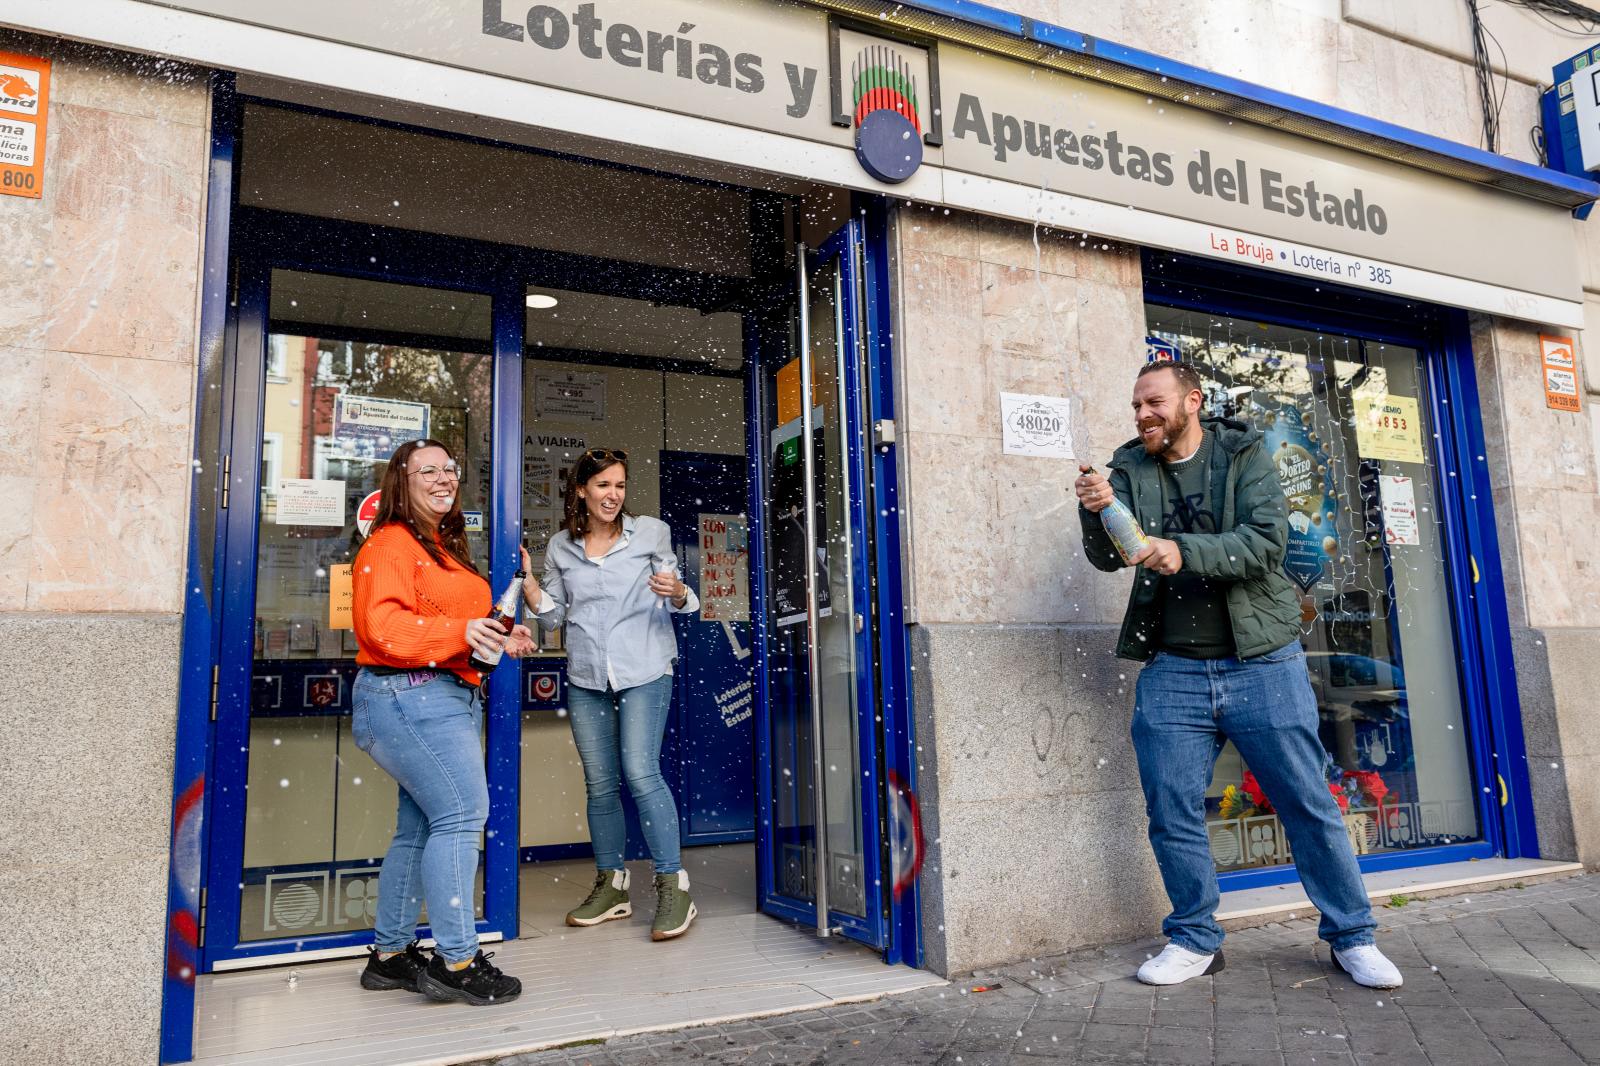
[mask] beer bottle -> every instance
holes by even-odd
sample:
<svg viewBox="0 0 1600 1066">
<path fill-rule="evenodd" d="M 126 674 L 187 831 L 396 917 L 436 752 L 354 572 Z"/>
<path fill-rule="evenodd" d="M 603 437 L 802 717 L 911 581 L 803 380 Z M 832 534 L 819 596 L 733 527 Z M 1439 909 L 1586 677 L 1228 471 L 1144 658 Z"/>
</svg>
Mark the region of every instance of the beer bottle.
<svg viewBox="0 0 1600 1066">
<path fill-rule="evenodd" d="M 528 573 L 524 570 L 518 569 L 509 585 L 487 617 L 509 635 L 515 623 L 517 606 L 522 597 L 522 589 Z M 474 651 L 469 658 L 469 666 L 486 676 L 497 666 L 503 655 L 503 650 L 497 650 L 486 656 Z"/>
</svg>

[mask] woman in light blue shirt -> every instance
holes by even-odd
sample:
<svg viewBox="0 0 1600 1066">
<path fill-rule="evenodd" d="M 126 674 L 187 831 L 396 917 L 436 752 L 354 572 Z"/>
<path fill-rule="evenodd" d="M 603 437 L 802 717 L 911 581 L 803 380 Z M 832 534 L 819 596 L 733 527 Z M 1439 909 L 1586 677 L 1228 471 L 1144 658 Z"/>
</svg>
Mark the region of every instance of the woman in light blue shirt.
<svg viewBox="0 0 1600 1066">
<path fill-rule="evenodd" d="M 627 460 L 625 452 L 591 448 L 574 465 L 567 487 L 563 528 L 549 541 L 542 581 L 525 583 L 526 602 L 545 631 L 567 623 L 569 720 L 585 772 L 588 820 L 598 868 L 593 887 L 586 900 L 566 916 L 568 926 L 592 926 L 631 915 L 630 878 L 622 860 L 627 837 L 619 787 L 625 779 L 634 800 L 655 867 L 656 910 L 651 939 L 668 940 L 684 934 L 697 914 L 680 858 L 679 819 L 674 799 L 660 771 L 660 751 L 671 701 L 673 665 L 678 655 L 671 614 L 697 612 L 699 599 L 680 579 L 667 525 L 656 518 L 631 515 L 625 507 Z M 531 563 L 523 549 L 524 570 Z"/>
</svg>

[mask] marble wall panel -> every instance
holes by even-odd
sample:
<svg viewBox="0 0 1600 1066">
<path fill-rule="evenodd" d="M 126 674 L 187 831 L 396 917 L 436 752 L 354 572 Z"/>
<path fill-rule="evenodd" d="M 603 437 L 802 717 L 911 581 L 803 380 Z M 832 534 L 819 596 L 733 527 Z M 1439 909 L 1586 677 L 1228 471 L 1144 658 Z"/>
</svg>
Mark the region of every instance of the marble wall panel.
<svg viewBox="0 0 1600 1066">
<path fill-rule="evenodd" d="M 981 283 L 980 265 L 973 259 L 921 251 L 906 251 L 901 255 L 902 341 L 905 350 L 920 353 L 918 358 L 903 362 L 909 423 L 930 432 L 993 437 L 999 434 L 998 419 L 984 399 L 993 393 L 988 366 L 981 357 L 982 309 L 978 295 Z"/>
<path fill-rule="evenodd" d="M 7 571 L 0 583 L 0 611 L 176 611 L 180 602 L 191 450 L 202 210 L 207 164 L 208 86 L 196 71 L 166 62 L 38 38 L 22 38 L 13 46 L 52 58 L 54 66 L 44 196 L 36 201 L 0 196 L 0 228 L 6 232 L 8 273 L 0 288 L 0 364 L 8 371 L 0 388 L 0 445 L 25 458 L 27 476 L 7 479 L 9 505 L 0 521 L 0 549 Z"/>
<path fill-rule="evenodd" d="M 27 604 L 27 591 L 33 564 L 33 515 L 36 479 L 26 468 L 0 472 L 0 528 L 0 612 L 25 610 Z M 22 454 L 7 449 L 5 455 L 12 457 Z"/>
<path fill-rule="evenodd" d="M 982 262 L 981 268 L 982 343 L 997 354 L 1060 363 L 1064 352 L 1074 348 L 1077 320 L 1075 314 L 1076 280 L 1033 269 Z"/>
<path fill-rule="evenodd" d="M 1538 328 L 1477 316 L 1472 331 L 1486 441 L 1504 568 L 1507 574 L 1508 607 L 1513 617 L 1538 628 L 1600 625 L 1600 571 L 1592 571 L 1585 546 L 1600 506 L 1594 439 L 1587 415 L 1558 412 L 1547 407 L 1539 367 Z"/>
<path fill-rule="evenodd" d="M 51 94 L 54 102 L 203 128 L 208 122 L 208 99 L 204 84 L 205 71 L 170 59 L 124 53 L 88 45 L 54 40 L 36 46 L 49 48 L 55 55 Z M 29 44 L 18 45 L 25 52 Z"/>
<path fill-rule="evenodd" d="M 34 327 L 35 346 L 117 356 L 185 361 L 192 358 L 195 337 L 201 201 L 204 187 L 205 132 L 198 127 L 68 105 L 52 106 L 52 131 L 66 148 L 55 161 L 56 211 L 49 252 L 56 265 L 49 273 L 49 306 L 45 319 Z"/>
<path fill-rule="evenodd" d="M 922 251 L 971 260 L 978 260 L 979 216 L 954 212 L 944 208 L 912 206 L 903 209 L 899 215 L 899 237 L 903 249 L 910 251 Z"/>
<path fill-rule="evenodd" d="M 1060 396 L 1072 403 L 1075 449 L 1099 464 L 1127 437 L 1126 398 L 1143 353 L 1144 315 L 1137 252 L 1120 245 L 1092 248 L 1042 233 L 1037 251 L 1033 227 L 909 211 L 902 219 L 902 364 L 908 396 L 904 428 L 911 498 L 913 577 L 921 622 L 1062 623 L 1115 620 L 1126 596 L 1125 583 L 1093 571 L 1082 558 L 1076 508 L 1068 496 L 1077 461 L 1009 456 L 1002 454 L 999 392 Z M 953 559 L 970 579 L 951 584 L 946 570 Z M 1044 262 L 1061 272 L 1036 269 Z"/>
<path fill-rule="evenodd" d="M 907 453 L 916 472 L 915 501 L 910 517 L 914 539 L 913 575 L 919 622 L 984 621 L 992 617 L 1001 570 L 1015 567 L 1007 557 L 998 511 L 997 486 L 988 474 L 984 451 L 997 450 L 991 442 L 944 434 L 918 433 L 907 442 Z"/>
</svg>

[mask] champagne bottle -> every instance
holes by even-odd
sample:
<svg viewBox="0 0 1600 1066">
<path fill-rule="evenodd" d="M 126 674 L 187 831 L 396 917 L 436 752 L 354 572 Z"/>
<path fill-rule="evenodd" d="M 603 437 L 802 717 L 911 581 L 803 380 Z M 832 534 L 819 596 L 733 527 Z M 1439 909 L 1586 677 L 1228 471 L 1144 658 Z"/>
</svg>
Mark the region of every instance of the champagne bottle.
<svg viewBox="0 0 1600 1066">
<path fill-rule="evenodd" d="M 515 623 L 516 611 L 527 575 L 526 570 L 518 569 L 509 585 L 487 618 L 501 628 L 506 634 L 510 634 Z M 492 671 L 499 663 L 503 654 L 503 650 L 497 650 L 486 656 L 474 651 L 469 658 L 469 666 L 485 675 Z"/>
<path fill-rule="evenodd" d="M 1132 565 L 1132 560 L 1148 546 L 1148 538 L 1130 509 L 1119 499 L 1113 497 L 1112 502 L 1099 513 L 1105 531 L 1125 563 Z M 1094 468 L 1088 467 L 1087 473 L 1095 473 Z"/>
</svg>

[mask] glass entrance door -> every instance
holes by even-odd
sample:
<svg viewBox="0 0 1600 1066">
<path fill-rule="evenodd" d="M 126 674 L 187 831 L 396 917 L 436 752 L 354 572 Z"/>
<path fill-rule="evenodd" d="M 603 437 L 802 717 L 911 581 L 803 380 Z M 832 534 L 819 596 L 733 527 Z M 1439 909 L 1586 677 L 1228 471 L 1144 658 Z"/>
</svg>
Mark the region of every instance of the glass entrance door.
<svg viewBox="0 0 1600 1066">
<path fill-rule="evenodd" d="M 879 730 L 871 648 L 871 500 L 866 468 L 863 359 L 861 237 L 853 220 L 814 254 L 799 254 L 798 314 L 791 345 L 762 371 L 765 485 L 764 502 L 767 694 L 759 775 L 762 910 L 816 928 L 823 935 L 842 934 L 882 948 L 886 942 L 881 848 Z"/>
<path fill-rule="evenodd" d="M 217 740 L 212 791 L 213 827 L 204 954 L 205 969 L 261 958 L 341 949 L 368 942 L 376 910 L 378 871 L 396 824 L 397 786 L 352 740 L 351 694 L 357 648 L 348 607 L 353 564 L 376 508 L 377 491 L 390 453 L 406 441 L 430 436 L 448 445 L 464 472 L 459 490 L 473 558 L 487 575 L 494 374 L 493 298 L 486 294 L 288 269 L 249 271 L 241 286 L 236 332 L 233 448 L 229 456 L 224 636 L 218 671 Z M 485 880 L 481 864 L 474 901 L 483 918 Z"/>
</svg>

